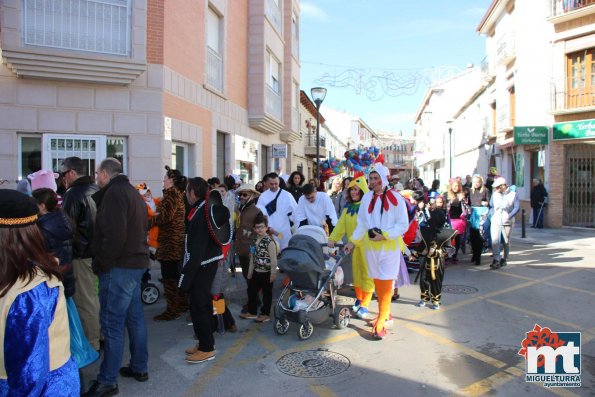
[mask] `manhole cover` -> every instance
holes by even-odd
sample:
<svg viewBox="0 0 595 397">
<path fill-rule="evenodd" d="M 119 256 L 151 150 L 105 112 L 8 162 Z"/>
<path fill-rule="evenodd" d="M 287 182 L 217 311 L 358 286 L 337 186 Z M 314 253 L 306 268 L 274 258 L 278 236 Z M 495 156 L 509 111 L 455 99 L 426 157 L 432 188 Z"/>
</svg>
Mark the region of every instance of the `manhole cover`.
<svg viewBox="0 0 595 397">
<path fill-rule="evenodd" d="M 470 286 L 460 285 L 443 285 L 442 290 L 442 292 L 452 294 L 458 294 L 462 295 L 467 294 L 473 294 L 478 292 L 478 289 Z"/>
<path fill-rule="evenodd" d="M 277 366 L 281 372 L 291 376 L 307 378 L 316 378 L 333 376 L 345 371 L 350 367 L 350 362 L 348 358 L 338 353 L 328 351 L 314 350 L 307 350 L 309 351 L 296 352 L 288 354 L 280 358 L 277 362 Z"/>
</svg>

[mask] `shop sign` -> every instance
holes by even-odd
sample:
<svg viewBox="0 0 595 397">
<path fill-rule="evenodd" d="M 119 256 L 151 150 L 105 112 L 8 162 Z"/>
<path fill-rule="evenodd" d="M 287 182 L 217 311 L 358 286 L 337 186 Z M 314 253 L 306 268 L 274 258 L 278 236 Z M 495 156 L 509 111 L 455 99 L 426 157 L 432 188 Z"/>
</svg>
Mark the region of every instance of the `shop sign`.
<svg viewBox="0 0 595 397">
<path fill-rule="evenodd" d="M 287 145 L 285 144 L 273 144 L 272 147 L 272 157 L 275 158 L 287 158 Z"/>
<path fill-rule="evenodd" d="M 254 163 L 257 161 L 257 154 L 258 142 L 241 136 L 236 136 L 235 153 L 236 160 L 239 161 Z"/>
<path fill-rule="evenodd" d="M 553 125 L 553 140 L 582 139 L 591 138 L 595 138 L 595 122 L 594 118 L 589 120 L 584 120 L 572 122 L 561 123 L 557 123 Z"/>
<path fill-rule="evenodd" d="M 515 126 L 514 129 L 514 144 L 519 145 L 543 145 L 548 144 L 549 127 L 541 126 L 523 126 L 519 127 Z"/>
</svg>

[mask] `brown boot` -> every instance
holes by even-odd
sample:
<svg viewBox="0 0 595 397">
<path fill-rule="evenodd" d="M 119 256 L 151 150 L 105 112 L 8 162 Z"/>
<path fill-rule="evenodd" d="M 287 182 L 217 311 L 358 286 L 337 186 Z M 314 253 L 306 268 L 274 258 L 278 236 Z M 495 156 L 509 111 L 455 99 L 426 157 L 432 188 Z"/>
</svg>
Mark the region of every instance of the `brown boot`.
<svg viewBox="0 0 595 397">
<path fill-rule="evenodd" d="M 166 310 L 162 313 L 154 317 L 154 321 L 171 321 L 180 318 L 181 314 L 178 309 L 177 286 L 176 280 L 163 279 L 164 290 L 164 294 L 166 299 Z"/>
</svg>

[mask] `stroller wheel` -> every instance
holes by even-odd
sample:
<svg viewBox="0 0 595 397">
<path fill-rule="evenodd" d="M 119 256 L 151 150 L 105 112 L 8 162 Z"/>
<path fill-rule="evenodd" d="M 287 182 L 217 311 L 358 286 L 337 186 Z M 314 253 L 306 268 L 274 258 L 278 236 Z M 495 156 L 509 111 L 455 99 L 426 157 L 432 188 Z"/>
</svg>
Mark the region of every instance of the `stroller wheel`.
<svg viewBox="0 0 595 397">
<path fill-rule="evenodd" d="M 286 319 L 279 319 L 277 317 L 273 323 L 273 327 L 274 331 L 277 335 L 284 335 L 288 332 L 289 328 L 289 321 Z"/>
<path fill-rule="evenodd" d="M 298 336 L 301 340 L 305 340 L 311 337 L 311 336 L 313 332 L 314 328 L 311 322 L 307 321 L 304 323 L 300 324 L 300 325 L 297 332 Z"/>
<path fill-rule="evenodd" d="M 142 302 L 148 305 L 154 304 L 159 298 L 160 296 L 160 292 L 158 288 L 153 284 L 151 283 L 146 283 L 142 288 L 141 294 L 141 298 Z"/>
<path fill-rule="evenodd" d="M 339 329 L 342 329 L 348 326 L 350 321 L 351 314 L 350 313 L 349 307 L 341 307 L 339 306 L 335 308 L 334 318 L 334 322 L 335 326 Z"/>
</svg>

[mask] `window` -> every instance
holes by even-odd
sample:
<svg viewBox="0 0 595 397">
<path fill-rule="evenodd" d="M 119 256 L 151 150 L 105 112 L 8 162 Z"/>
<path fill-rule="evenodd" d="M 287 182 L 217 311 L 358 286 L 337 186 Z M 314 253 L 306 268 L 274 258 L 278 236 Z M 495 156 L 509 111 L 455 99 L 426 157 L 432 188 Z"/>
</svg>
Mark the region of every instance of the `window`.
<svg viewBox="0 0 595 397">
<path fill-rule="evenodd" d="M 222 42 L 221 38 L 222 32 L 222 18 L 209 6 L 207 14 L 207 83 L 214 88 L 221 92 L 223 91 L 223 69 Z"/>
<path fill-rule="evenodd" d="M 187 175 L 188 171 L 188 145 L 181 143 L 175 143 L 175 141 L 172 145 L 172 168 L 180 171 L 183 175 Z"/>
<path fill-rule="evenodd" d="M 269 74 L 268 82 L 269 86 L 277 93 L 280 94 L 280 88 L 279 77 L 280 65 L 276 58 L 269 52 L 267 52 L 267 58 L 268 76 Z"/>
<path fill-rule="evenodd" d="M 41 135 L 19 135 L 18 144 L 18 168 L 19 172 L 18 179 L 22 179 L 26 177 L 30 174 L 40 170 L 42 167 L 42 155 L 41 151 L 42 143 Z"/>
<path fill-rule="evenodd" d="M 283 33 L 282 32 L 282 17 L 280 5 L 280 0 L 266 0 L 267 6 L 266 14 L 269 21 L 279 34 Z"/>
<path fill-rule="evenodd" d="M 294 57 L 299 59 L 299 25 L 297 15 L 293 12 L 292 19 L 292 53 Z"/>
<path fill-rule="evenodd" d="M 111 157 L 115 158 L 121 162 L 123 169 L 123 171 L 126 175 L 128 172 L 128 159 L 127 155 L 128 151 L 127 146 L 127 139 L 124 137 L 108 137 L 106 144 L 106 157 Z"/>
<path fill-rule="evenodd" d="M 130 54 L 131 13 L 131 0 L 98 0 L 54 1 L 24 0 L 24 44 L 126 56 Z"/>
<path fill-rule="evenodd" d="M 593 95 L 595 92 L 595 62 L 594 49 L 587 49 L 567 55 L 567 96 L 566 100 L 567 108 L 574 108 L 578 107 L 591 106 L 595 105 L 595 101 Z"/>
<path fill-rule="evenodd" d="M 58 172 L 63 159 L 73 156 L 77 156 L 83 160 L 85 174 L 90 176 L 94 174 L 95 169 L 99 162 L 107 157 L 107 145 L 105 136 L 81 135 L 44 134 L 42 147 L 44 148 L 42 155 L 42 163 L 44 169 L 50 169 Z"/>
</svg>

